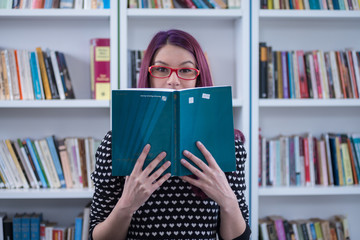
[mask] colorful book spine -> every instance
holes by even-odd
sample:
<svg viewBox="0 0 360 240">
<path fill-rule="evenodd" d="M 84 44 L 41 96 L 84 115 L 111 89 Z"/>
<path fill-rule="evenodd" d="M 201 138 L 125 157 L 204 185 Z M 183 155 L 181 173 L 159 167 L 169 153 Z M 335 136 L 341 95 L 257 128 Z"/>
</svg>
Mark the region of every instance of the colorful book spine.
<svg viewBox="0 0 360 240">
<path fill-rule="evenodd" d="M 32 141 L 28 138 L 26 140 L 26 144 L 29 150 L 31 157 L 33 160 L 36 170 L 41 181 L 43 189 L 48 187 L 48 185 L 42 170 L 40 166 L 40 164 L 37 156 L 36 155 L 35 151 L 33 147 Z"/>
<path fill-rule="evenodd" d="M 34 52 L 30 52 L 30 63 L 31 71 L 33 82 L 33 86 L 35 97 L 36 100 L 40 100 L 43 99 L 42 94 L 42 90 L 41 86 L 40 81 L 42 81 L 37 66 L 37 60 L 36 53 Z"/>
<path fill-rule="evenodd" d="M 60 162 L 58 154 L 56 148 L 53 135 L 49 137 L 47 137 L 46 140 L 48 144 L 49 149 L 52 157 L 53 162 L 55 166 L 56 171 L 60 181 L 61 187 L 61 188 L 65 188 L 66 186 L 63 171 Z"/>
</svg>

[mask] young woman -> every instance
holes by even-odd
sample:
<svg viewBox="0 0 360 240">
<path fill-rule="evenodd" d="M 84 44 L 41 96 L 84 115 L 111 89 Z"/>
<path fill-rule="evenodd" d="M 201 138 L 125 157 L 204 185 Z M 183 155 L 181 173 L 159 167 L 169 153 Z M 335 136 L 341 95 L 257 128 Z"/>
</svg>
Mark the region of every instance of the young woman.
<svg viewBox="0 0 360 240">
<path fill-rule="evenodd" d="M 189 151 L 184 151 L 185 158 L 180 162 L 192 172 L 193 176 L 173 177 L 169 174 L 161 175 L 171 165 L 167 161 L 154 172 L 153 171 L 160 162 L 166 155 L 165 151 L 161 153 L 143 170 L 143 164 L 151 146 L 145 146 L 130 176 L 122 177 L 111 176 L 111 153 L 112 143 L 110 130 L 104 138 L 96 154 L 96 168 L 92 175 L 95 187 L 91 211 L 90 236 L 94 239 L 216 239 L 217 235 L 221 239 L 249 239 L 251 233 L 248 223 L 248 208 L 244 197 L 245 185 L 244 167 L 246 155 L 241 134 L 237 131 L 235 141 L 237 165 L 237 171 L 225 173 L 220 169 L 215 160 L 207 150 L 205 146 L 197 141 L 197 146 L 206 159 L 208 164 L 204 163 Z M 180 89 L 207 86 L 213 86 L 208 65 L 202 49 L 196 40 L 188 33 L 178 30 L 170 30 L 157 33 L 151 41 L 146 51 L 141 67 L 138 87 L 165 88 Z M 200 170 L 190 165 L 190 161 L 196 164 Z"/>
</svg>

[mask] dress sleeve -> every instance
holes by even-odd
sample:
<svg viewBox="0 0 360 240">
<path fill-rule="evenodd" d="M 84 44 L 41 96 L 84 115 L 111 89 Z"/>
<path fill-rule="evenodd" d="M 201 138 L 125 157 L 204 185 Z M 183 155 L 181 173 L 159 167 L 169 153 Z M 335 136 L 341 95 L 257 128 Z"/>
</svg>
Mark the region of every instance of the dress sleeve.
<svg viewBox="0 0 360 240">
<path fill-rule="evenodd" d="M 225 173 L 230 186 L 233 190 L 237 198 L 239 206 L 246 224 L 246 228 L 244 232 L 241 236 L 236 237 L 235 240 L 245 240 L 250 239 L 251 230 L 248 223 L 249 219 L 249 214 L 248 205 L 246 204 L 245 193 L 246 188 L 245 181 L 245 163 L 247 155 L 244 145 L 240 138 L 235 141 L 236 166 L 236 171 L 232 172 Z M 220 235 L 220 239 L 222 239 L 221 237 Z"/>
<path fill-rule="evenodd" d="M 112 154 L 111 156 L 112 138 L 111 132 L 110 130 L 102 140 L 96 152 L 95 156 L 96 160 L 96 164 L 95 169 L 91 176 L 91 178 L 94 183 L 95 189 L 94 194 L 92 200 L 90 216 L 90 222 L 89 235 L 92 240 L 92 233 L 95 226 L 106 219 L 111 212 L 120 197 L 122 192 L 125 179 L 124 177 L 117 177 L 112 176 Z"/>
</svg>

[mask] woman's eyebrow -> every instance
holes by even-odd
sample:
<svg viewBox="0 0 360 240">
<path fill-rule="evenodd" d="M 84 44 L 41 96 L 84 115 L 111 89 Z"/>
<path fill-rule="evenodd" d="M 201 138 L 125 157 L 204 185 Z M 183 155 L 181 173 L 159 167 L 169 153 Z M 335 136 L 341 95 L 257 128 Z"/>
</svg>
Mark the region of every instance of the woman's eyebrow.
<svg viewBox="0 0 360 240">
<path fill-rule="evenodd" d="M 167 63 L 160 60 L 158 60 L 153 63 L 155 64 L 159 64 L 167 66 L 169 66 L 169 64 L 167 64 Z M 180 66 L 185 65 L 189 63 L 195 66 L 196 66 L 192 61 L 188 60 L 189 61 L 185 61 L 178 65 Z"/>
</svg>

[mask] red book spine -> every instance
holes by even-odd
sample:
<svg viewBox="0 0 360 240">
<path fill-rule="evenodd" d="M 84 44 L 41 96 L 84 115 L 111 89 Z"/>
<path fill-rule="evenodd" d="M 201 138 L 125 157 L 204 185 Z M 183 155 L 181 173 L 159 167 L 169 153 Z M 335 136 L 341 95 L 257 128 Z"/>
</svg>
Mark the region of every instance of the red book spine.
<svg viewBox="0 0 360 240">
<path fill-rule="evenodd" d="M 304 158 L 305 170 L 305 186 L 309 185 L 311 183 L 310 178 L 310 163 L 309 148 L 309 144 L 308 139 L 309 138 L 305 137 L 303 139 Z"/>
<path fill-rule="evenodd" d="M 110 100 L 110 39 L 106 38 L 99 38 L 90 40 L 91 46 L 91 65 L 92 70 L 91 74 L 92 84 L 92 98 L 98 100 Z"/>
<path fill-rule="evenodd" d="M 319 66 L 319 62 L 318 60 L 316 51 L 313 51 L 313 53 L 314 65 L 316 81 L 318 96 L 319 99 L 323 98 L 321 83 L 320 74 Z"/>
<path fill-rule="evenodd" d="M 355 98 L 359 98 L 358 91 L 358 87 L 356 82 L 355 71 L 354 65 L 352 57 L 352 53 L 351 51 L 347 51 L 346 53 L 348 58 L 349 72 L 353 88 L 352 91 L 353 89 L 354 96 Z"/>
</svg>

